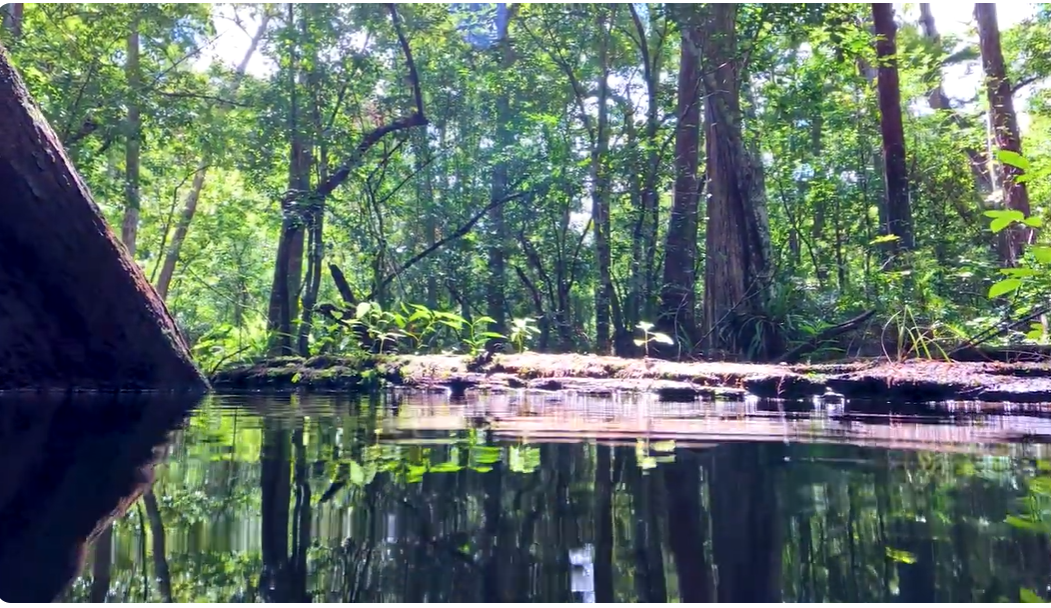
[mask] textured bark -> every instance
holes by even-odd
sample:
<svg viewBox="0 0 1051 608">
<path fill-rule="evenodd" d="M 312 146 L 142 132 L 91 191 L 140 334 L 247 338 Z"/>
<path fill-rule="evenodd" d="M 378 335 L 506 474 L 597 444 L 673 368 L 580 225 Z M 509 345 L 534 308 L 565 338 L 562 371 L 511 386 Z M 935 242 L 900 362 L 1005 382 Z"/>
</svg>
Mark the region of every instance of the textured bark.
<svg viewBox="0 0 1051 608">
<path fill-rule="evenodd" d="M 899 239 L 891 243 L 894 249 L 911 250 L 914 245 L 911 208 L 909 198 L 909 189 L 896 52 L 896 27 L 893 14 L 893 5 L 888 3 L 872 3 L 875 30 L 877 37 L 876 48 L 878 60 L 878 78 L 877 85 L 883 153 L 887 211 L 887 223 L 883 227 L 883 234 L 894 235 Z"/>
<path fill-rule="evenodd" d="M 1022 148 L 1017 119 L 1013 104 L 1012 89 L 1006 73 L 1002 51 L 995 3 L 976 3 L 974 11 L 977 24 L 984 73 L 986 80 L 987 94 L 996 150 L 1006 150 L 1022 154 Z M 1026 183 L 1016 183 L 1015 178 L 1023 171 L 1001 162 L 1000 167 L 1000 183 L 1003 190 L 1003 208 L 1020 211 L 1028 218 L 1031 212 Z M 1016 225 L 1004 231 L 1001 247 L 1001 262 L 1014 266 L 1022 255 L 1025 245 L 1032 242 L 1034 231 L 1029 227 Z"/>
<path fill-rule="evenodd" d="M 770 244 L 762 166 L 757 152 L 747 149 L 742 136 L 739 74 L 741 57 L 736 48 L 736 4 L 712 4 L 702 12 L 703 35 L 693 38 L 693 43 L 699 46 L 705 98 L 704 127 L 706 140 L 708 193 L 703 330 L 707 348 L 711 351 L 764 356 L 767 345 L 755 341 L 759 335 L 757 323 L 764 313 L 769 277 Z"/>
<path fill-rule="evenodd" d="M 207 151 L 202 156 L 190 191 L 185 198 L 182 212 L 163 263 L 156 287 L 162 299 L 166 299 L 168 292 L 188 230 L 196 211 L 209 168 L 213 160 L 212 151 Z M 236 70 L 234 80 L 224 96 L 231 99 L 239 88 L 247 69 L 247 65 L 254 54 L 266 31 L 270 18 L 270 12 L 265 12 L 261 19 L 259 27 L 244 57 Z"/>
<path fill-rule="evenodd" d="M 675 138 L 675 175 L 674 196 L 666 239 L 660 319 L 658 327 L 670 336 L 685 337 L 689 342 L 687 350 L 692 348 L 696 330 L 695 314 L 696 300 L 695 291 L 699 193 L 700 185 L 698 176 L 701 109 L 702 105 L 701 94 L 699 50 L 693 39 L 699 35 L 695 25 L 683 24 L 678 82 L 678 105 Z"/>
<path fill-rule="evenodd" d="M 133 260 L 135 256 L 140 207 L 140 169 L 141 123 L 138 97 L 141 86 L 141 75 L 139 54 L 140 38 L 138 28 L 138 17 L 134 17 L 127 41 L 127 57 L 125 72 L 129 95 L 126 101 L 128 107 L 125 128 L 125 205 L 122 226 L 122 241 Z"/>
<path fill-rule="evenodd" d="M 0 206 L 5 218 L 0 230 L 0 388 L 37 387 L 101 389 L 134 388 L 181 388 L 199 390 L 208 386 L 189 357 L 188 349 L 175 324 L 140 269 L 116 239 L 49 125 L 34 105 L 4 51 L 0 50 L 0 159 Z"/>
<path fill-rule="evenodd" d="M 982 151 L 972 147 L 966 147 L 964 151 L 969 160 L 976 187 L 979 192 L 986 195 L 993 191 L 992 183 L 988 170 L 987 159 Z M 973 127 L 957 112 L 951 106 L 950 101 L 943 88 L 940 72 L 938 78 L 928 97 L 928 101 L 931 108 L 938 111 L 948 112 L 953 124 L 960 129 L 965 129 Z M 941 39 L 936 27 L 929 3 L 920 3 L 920 23 L 925 37 L 936 46 L 940 46 Z"/>
</svg>

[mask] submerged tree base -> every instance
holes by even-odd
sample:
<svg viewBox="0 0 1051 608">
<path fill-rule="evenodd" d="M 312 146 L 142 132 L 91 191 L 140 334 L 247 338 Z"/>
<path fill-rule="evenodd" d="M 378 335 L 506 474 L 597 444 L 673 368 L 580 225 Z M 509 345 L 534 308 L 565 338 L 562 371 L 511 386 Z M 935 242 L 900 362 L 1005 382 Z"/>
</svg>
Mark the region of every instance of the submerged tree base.
<svg viewBox="0 0 1051 608">
<path fill-rule="evenodd" d="M 382 382 L 409 391 L 448 391 L 457 397 L 468 392 L 561 391 L 597 396 L 612 396 L 622 393 L 650 393 L 669 401 L 690 401 L 700 399 L 741 399 L 749 396 L 766 399 L 799 400 L 819 399 L 833 402 L 909 404 L 952 401 L 999 403 L 1051 404 L 1051 366 L 1039 363 L 984 363 L 913 360 L 901 362 L 862 360 L 833 364 L 801 365 L 771 365 L 711 362 L 687 363 L 586 355 L 557 355 L 528 353 L 473 360 L 463 356 L 386 356 L 354 359 L 330 357 L 299 358 L 287 357 L 227 367 L 211 379 L 216 390 L 344 392 L 366 390 Z"/>
</svg>

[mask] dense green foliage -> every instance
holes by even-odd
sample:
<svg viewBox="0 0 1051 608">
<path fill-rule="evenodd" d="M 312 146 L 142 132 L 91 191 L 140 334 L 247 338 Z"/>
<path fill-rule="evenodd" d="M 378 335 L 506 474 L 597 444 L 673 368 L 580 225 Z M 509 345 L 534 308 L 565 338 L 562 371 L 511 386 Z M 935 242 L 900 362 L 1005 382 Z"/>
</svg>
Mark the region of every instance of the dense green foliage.
<svg viewBox="0 0 1051 608">
<path fill-rule="evenodd" d="M 661 323 L 661 269 L 670 253 L 666 242 L 675 184 L 680 48 L 690 27 L 717 36 L 704 5 L 678 10 L 659 5 L 400 5 L 394 12 L 382 5 L 129 5 L 33 4 L 0 35 L 24 79 L 118 234 L 134 180 L 138 201 L 136 258 L 151 281 L 160 282 L 166 256 L 178 261 L 164 290 L 171 310 L 206 365 L 273 352 L 275 331 L 290 331 L 289 350 L 358 349 L 360 341 L 348 325 L 359 301 L 371 301 L 405 320 L 373 318 L 368 327 L 402 350 L 472 350 L 496 331 L 520 349 L 594 350 L 599 309 L 609 307 L 617 353 L 650 351 L 638 324 Z M 968 160 L 968 151 L 988 151 L 983 80 L 975 75 L 973 97 L 931 110 L 944 73 L 967 66 L 981 74 L 977 39 L 927 36 L 912 13 L 898 16 L 897 49 L 915 249 L 888 263 L 880 121 L 874 74 L 877 61 L 869 5 L 740 5 L 732 51 L 738 70 L 744 148 L 761 160 L 771 256 L 762 304 L 753 315 L 756 336 L 737 350 L 747 357 L 800 345 L 827 327 L 870 309 L 879 311 L 861 341 L 892 343 L 916 355 L 938 351 L 916 343 L 936 337 L 961 342 L 1006 319 L 1019 319 L 1046 306 L 1048 249 L 1033 248 L 1005 286 L 997 253 L 998 191 L 984 191 Z M 1033 221 L 1038 224 L 1051 201 L 1050 7 L 1038 4 L 1029 19 L 1002 32 L 1008 80 L 1029 95 L 1015 106 L 1029 121 L 1021 141 Z M 292 251 L 287 286 L 292 302 L 287 328 L 274 318 L 275 262 L 284 233 Z M 416 101 L 405 46 L 411 49 L 427 125 L 391 131 L 360 153 L 367 134 L 411 114 Z M 705 295 L 706 216 L 702 189 L 696 250 L 698 303 Z M 1047 341 L 1040 316 L 995 340 Z M 455 337 L 407 324 L 412 317 L 462 326 Z M 234 66 L 259 30 L 259 44 L 242 80 Z M 125 63 L 132 31 L 140 48 L 136 79 Z M 353 301 L 345 302 L 330 274 L 332 264 L 342 270 Z M 346 167 L 346 179 L 324 197 L 314 196 Z M 706 133 L 700 133 L 700 175 L 706 176 Z M 842 353 L 847 342 L 831 342 L 825 354 Z M 188 196 L 207 167 L 192 209 Z M 126 169 L 133 154 L 141 168 L 132 178 Z M 138 128 L 127 118 L 133 106 L 142 118 Z"/>
</svg>

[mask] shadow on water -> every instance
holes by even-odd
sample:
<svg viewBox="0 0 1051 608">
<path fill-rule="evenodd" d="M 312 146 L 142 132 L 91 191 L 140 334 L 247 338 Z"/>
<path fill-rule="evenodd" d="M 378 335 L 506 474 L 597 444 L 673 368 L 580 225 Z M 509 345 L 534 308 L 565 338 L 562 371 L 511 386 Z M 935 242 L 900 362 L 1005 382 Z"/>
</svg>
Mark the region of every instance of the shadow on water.
<svg viewBox="0 0 1051 608">
<path fill-rule="evenodd" d="M 392 399 L 376 395 L 361 399 L 335 396 L 209 397 L 187 418 L 185 402 L 150 399 L 102 403 L 28 399 L 3 401 L 2 452 L 8 473 L 0 483 L 0 597 L 6 600 L 123 601 L 530 601 L 575 602 L 630 601 L 1016 601 L 1023 589 L 1045 594 L 1051 579 L 1051 551 L 1047 543 L 1051 508 L 1051 467 L 1046 446 L 1023 435 L 1047 421 L 1014 417 L 957 416 L 950 420 L 879 417 L 824 411 L 783 413 L 754 405 L 507 396 L 450 401 L 443 396 Z"/>
<path fill-rule="evenodd" d="M 159 449 L 197 402 L 196 398 L 150 396 L 100 397 L 53 395 L 11 395 L 0 397 L 0 458 L 5 472 L 0 477 L 0 598 L 6 601 L 48 601 L 60 594 L 81 569 L 89 541 L 108 530 L 109 521 L 123 513 L 150 484 Z"/>
</svg>

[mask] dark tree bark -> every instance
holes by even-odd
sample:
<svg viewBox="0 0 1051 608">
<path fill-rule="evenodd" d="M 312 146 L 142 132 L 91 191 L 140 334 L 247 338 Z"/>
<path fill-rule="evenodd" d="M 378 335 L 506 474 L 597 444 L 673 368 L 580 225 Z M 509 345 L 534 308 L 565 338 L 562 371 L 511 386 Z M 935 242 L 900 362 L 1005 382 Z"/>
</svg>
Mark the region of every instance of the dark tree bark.
<svg viewBox="0 0 1051 608">
<path fill-rule="evenodd" d="M 702 100 L 701 93 L 699 49 L 693 40 L 701 34 L 695 24 L 695 15 L 691 14 L 690 19 L 681 25 L 682 32 L 678 84 L 677 121 L 675 133 L 675 175 L 674 196 L 666 239 L 659 329 L 672 337 L 684 337 L 687 341 L 686 350 L 691 350 L 695 339 L 696 324 L 695 319 L 696 298 L 695 293 L 699 195 L 700 185 L 698 177 L 700 129 Z M 686 11 L 695 12 L 696 8 L 692 5 Z"/>
<path fill-rule="evenodd" d="M 898 240 L 891 242 L 894 250 L 911 250 L 914 246 L 911 208 L 909 197 L 909 189 L 896 52 L 896 26 L 894 22 L 893 5 L 888 3 L 872 3 L 875 32 L 877 36 L 876 48 L 878 60 L 878 74 L 877 89 L 880 112 L 880 123 L 884 161 L 884 181 L 886 190 L 887 224 L 883 226 L 884 234 L 897 236 Z"/>
<path fill-rule="evenodd" d="M 1022 154 L 1022 144 L 1012 96 L 1012 88 L 1006 74 L 1004 59 L 1002 52 L 995 3 L 976 3 L 974 11 L 977 24 L 984 73 L 986 78 L 987 94 L 997 150 L 1004 150 Z M 1018 210 L 1028 217 L 1031 211 L 1026 184 L 1015 181 L 1021 170 L 1005 163 L 1000 163 L 1001 183 L 1003 190 L 1003 205 L 1005 209 Z M 1025 245 L 1031 243 L 1035 235 L 1033 229 L 1026 226 L 1015 225 L 1003 231 L 1004 236 L 1001 241 L 1001 261 L 1008 266 L 1016 265 L 1022 255 Z"/>
<path fill-rule="evenodd" d="M 743 141 L 740 102 L 740 74 L 744 69 L 742 54 L 737 50 L 736 29 L 737 4 L 713 4 L 700 11 L 701 29 L 693 28 L 690 43 L 700 48 L 702 80 L 705 98 L 704 125 L 707 157 L 708 211 L 707 216 L 703 331 L 707 348 L 714 352 L 745 354 L 761 358 L 777 347 L 756 341 L 759 329 L 757 324 L 764 314 L 769 279 L 770 239 L 766 208 L 763 168 L 757 151 L 749 149 Z"/>
<path fill-rule="evenodd" d="M 157 499 L 151 487 L 143 493 L 143 501 L 149 523 L 152 541 L 152 555 L 154 567 L 154 572 L 162 599 L 165 603 L 172 603 L 173 601 L 170 571 L 166 557 L 166 538 L 164 526 Z"/>
<path fill-rule="evenodd" d="M 10 64 L 6 52 L 0 49 L 0 158 L 0 205 L 5 219 L 0 228 L 0 372 L 0 387 L 104 388 L 183 388 L 197 391 L 208 386 L 190 358 L 186 344 L 164 306 L 140 270 L 110 230 L 83 181 L 75 171 L 56 136 L 31 101 L 20 78 Z"/>
</svg>

